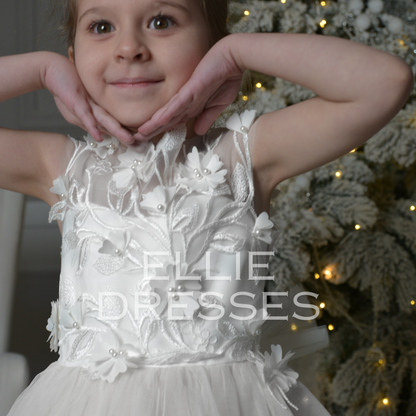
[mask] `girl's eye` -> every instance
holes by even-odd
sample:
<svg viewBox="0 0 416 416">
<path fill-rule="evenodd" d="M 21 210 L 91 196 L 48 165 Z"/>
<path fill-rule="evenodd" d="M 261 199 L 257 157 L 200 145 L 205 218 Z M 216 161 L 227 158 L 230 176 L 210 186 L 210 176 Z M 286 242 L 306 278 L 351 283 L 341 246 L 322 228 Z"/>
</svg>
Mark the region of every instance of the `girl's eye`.
<svg viewBox="0 0 416 416">
<path fill-rule="evenodd" d="M 154 18 L 153 18 L 150 23 L 149 28 L 158 30 L 162 30 L 167 29 L 173 26 L 174 24 L 173 19 L 167 16 L 158 16 Z"/>
<path fill-rule="evenodd" d="M 99 22 L 97 22 L 92 25 L 90 29 L 94 31 L 95 33 L 100 34 L 107 34 L 111 32 L 112 30 L 113 29 L 111 24 L 107 22 L 103 21 Z"/>
</svg>

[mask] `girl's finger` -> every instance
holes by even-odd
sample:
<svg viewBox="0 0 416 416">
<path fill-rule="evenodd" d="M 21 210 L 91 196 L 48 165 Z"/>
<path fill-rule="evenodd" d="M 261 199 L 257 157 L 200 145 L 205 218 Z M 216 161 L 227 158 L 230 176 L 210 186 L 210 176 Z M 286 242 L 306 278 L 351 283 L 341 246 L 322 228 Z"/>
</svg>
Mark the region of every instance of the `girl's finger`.
<svg viewBox="0 0 416 416">
<path fill-rule="evenodd" d="M 126 144 L 130 144 L 134 142 L 133 136 L 125 129 L 121 126 L 119 122 L 112 117 L 103 109 L 94 103 L 90 101 L 91 108 L 95 117 L 102 127 L 107 131 L 110 136 L 116 137 Z"/>
</svg>

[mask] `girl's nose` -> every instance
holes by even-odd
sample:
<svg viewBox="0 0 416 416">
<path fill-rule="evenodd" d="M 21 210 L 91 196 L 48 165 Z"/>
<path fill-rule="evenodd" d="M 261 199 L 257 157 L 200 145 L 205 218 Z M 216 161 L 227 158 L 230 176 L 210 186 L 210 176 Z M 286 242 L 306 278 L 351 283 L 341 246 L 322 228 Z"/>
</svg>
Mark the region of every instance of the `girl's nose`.
<svg viewBox="0 0 416 416">
<path fill-rule="evenodd" d="M 119 62 L 123 61 L 144 60 L 142 61 L 148 60 L 150 56 L 150 52 L 149 50 L 143 41 L 139 39 L 139 35 L 133 31 L 121 34 L 114 50 L 114 59 Z"/>
</svg>

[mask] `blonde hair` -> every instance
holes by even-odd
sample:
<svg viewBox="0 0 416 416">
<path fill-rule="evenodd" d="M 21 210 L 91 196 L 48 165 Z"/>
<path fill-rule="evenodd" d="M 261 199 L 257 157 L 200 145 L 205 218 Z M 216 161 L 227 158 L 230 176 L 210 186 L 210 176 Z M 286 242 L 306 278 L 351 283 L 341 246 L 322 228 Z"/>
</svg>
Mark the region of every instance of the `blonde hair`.
<svg viewBox="0 0 416 416">
<path fill-rule="evenodd" d="M 211 46 L 221 39 L 229 34 L 227 27 L 228 5 L 228 0 L 194 0 L 199 2 L 210 32 L 209 33 Z M 61 30 L 66 39 L 68 48 L 74 46 L 78 18 L 77 7 L 77 0 L 60 0 L 62 13 L 61 22 Z"/>
</svg>

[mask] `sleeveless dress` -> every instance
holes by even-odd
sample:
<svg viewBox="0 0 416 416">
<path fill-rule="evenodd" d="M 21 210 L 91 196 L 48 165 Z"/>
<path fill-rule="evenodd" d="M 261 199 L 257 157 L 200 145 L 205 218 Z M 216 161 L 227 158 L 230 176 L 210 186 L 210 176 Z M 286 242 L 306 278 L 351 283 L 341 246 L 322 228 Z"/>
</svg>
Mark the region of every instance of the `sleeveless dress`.
<svg viewBox="0 0 416 416">
<path fill-rule="evenodd" d="M 245 416 L 328 415 L 327 411 L 297 379 L 299 375 L 286 365 L 292 353 L 283 354 L 280 345 L 271 345 L 271 352 L 260 353 L 259 342 L 267 315 L 267 296 L 263 294 L 267 275 L 268 247 L 272 240 L 273 225 L 266 212 L 256 213 L 254 207 L 254 188 L 250 154 L 253 138 L 254 111 L 247 111 L 240 115 L 235 114 L 227 121 L 225 129 L 213 129 L 209 134 L 186 140 L 186 127 L 167 132 L 155 147 L 151 142 L 126 147 L 113 137 L 96 144 L 88 135 L 85 143 L 67 138 L 67 156 L 62 174 L 50 189 L 61 198 L 50 210 L 50 220 L 62 220 L 62 264 L 58 301 L 52 303 L 52 314 L 48 322 L 51 349 L 59 352 L 60 358 L 37 376 L 16 401 L 8 416 L 114 416 Z"/>
</svg>

